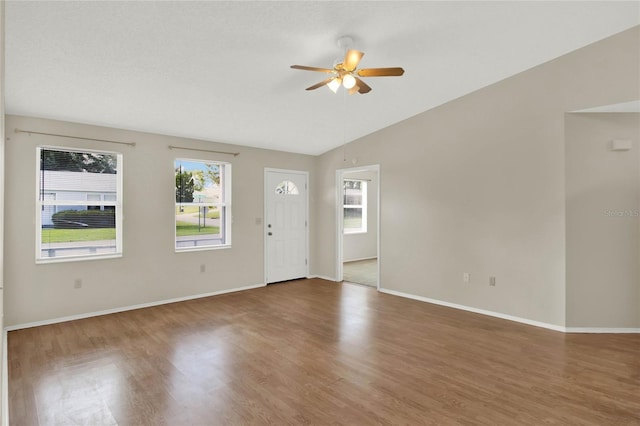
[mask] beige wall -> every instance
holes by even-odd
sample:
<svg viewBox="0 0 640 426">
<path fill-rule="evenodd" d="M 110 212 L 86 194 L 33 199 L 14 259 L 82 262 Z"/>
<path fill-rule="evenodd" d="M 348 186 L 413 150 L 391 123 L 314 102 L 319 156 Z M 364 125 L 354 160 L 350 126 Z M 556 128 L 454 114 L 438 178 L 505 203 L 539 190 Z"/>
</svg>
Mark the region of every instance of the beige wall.
<svg viewBox="0 0 640 426">
<path fill-rule="evenodd" d="M 367 180 L 367 233 L 344 234 L 343 239 L 343 260 L 348 261 L 372 258 L 377 257 L 377 219 L 378 173 L 374 171 L 366 171 L 362 172 L 344 172 L 344 178 L 359 179 L 363 179 Z"/>
<path fill-rule="evenodd" d="M 394 125 L 349 144 L 347 149 L 337 149 L 323 155 L 318 161 L 318 182 L 322 191 L 319 195 L 315 265 L 320 275 L 334 276 L 335 202 L 330 196 L 335 190 L 334 171 L 344 165 L 343 152 L 348 152 L 362 164 L 381 164 L 381 287 L 406 293 L 561 326 L 565 326 L 565 235 L 564 112 L 639 99 L 640 29 L 636 27 Z M 463 272 L 471 272 L 471 283 L 463 283 Z M 495 288 L 488 285 L 489 275 L 498 278 Z"/>
<path fill-rule="evenodd" d="M 407 293 L 561 326 L 566 322 L 565 129 L 564 115 L 567 111 L 640 99 L 640 28 L 629 30 L 350 143 L 346 151 L 362 165 L 381 164 L 381 287 Z M 114 150 L 114 145 L 10 132 L 6 147 L 5 221 L 5 245 L 12 248 L 4 254 L 5 274 L 6 325 L 14 325 L 263 283 L 263 225 L 256 224 L 263 214 L 263 170 L 268 167 L 310 171 L 310 208 L 311 274 L 334 277 L 336 269 L 336 170 L 344 167 L 343 148 L 314 157 L 33 118 L 7 116 L 7 127 L 137 142 L 137 147 L 119 147 L 124 154 L 125 204 L 124 257 L 119 259 L 36 265 L 34 261 L 35 147 L 40 144 Z M 232 249 L 175 254 L 173 243 L 173 195 L 173 158 L 184 157 L 229 160 L 233 163 L 234 223 Z M 168 144 L 242 152 L 238 158 L 167 150 Z M 497 287 L 488 287 L 488 276 L 497 276 Z M 471 283 L 463 283 L 462 272 L 471 272 Z M 84 280 L 82 289 L 72 288 L 76 278 Z M 199 273 L 201 263 L 206 265 L 207 274 Z"/>
<path fill-rule="evenodd" d="M 3 286 L 4 288 L 4 269 L 3 265 L 4 259 L 3 251 L 4 213 L 4 156 L 5 134 L 4 119 L 5 117 L 4 98 L 4 18 L 5 2 L 0 2 L 0 330 L 4 330 L 4 303 L 3 299 L 4 293 Z M 4 425 L 6 416 L 5 409 L 6 391 L 3 378 L 4 368 L 0 367 L 0 404 L 0 423 Z M 4 339 L 0 337 L 0 354 L 3 354 L 4 348 Z"/>
<path fill-rule="evenodd" d="M 640 113 L 596 114 L 568 114 L 566 120 L 567 264 L 567 327 L 640 327 L 640 190 Z M 631 139 L 634 145 L 631 151 L 610 151 L 610 144 L 613 139 Z"/>
<path fill-rule="evenodd" d="M 6 222 L 12 225 L 6 228 L 5 243 L 12 248 L 5 253 L 6 322 L 8 326 L 241 287 L 264 284 L 263 225 L 256 222 L 263 217 L 263 180 L 265 167 L 310 171 L 310 182 L 314 181 L 314 157 L 192 140 L 26 117 L 7 116 L 7 128 L 29 130 L 135 142 L 135 147 L 120 146 L 103 143 L 10 132 L 6 147 L 7 162 L 6 167 Z M 121 151 L 124 155 L 124 256 L 118 259 L 86 261 L 35 265 L 35 215 L 35 148 L 39 145 L 89 148 Z M 232 188 L 233 198 L 233 247 L 227 250 L 174 253 L 174 181 L 173 162 L 176 157 L 230 161 L 233 166 Z M 210 150 L 240 151 L 239 157 L 167 149 L 169 144 Z M 315 201 L 311 192 L 310 203 L 310 232 L 313 239 Z M 82 289 L 74 289 L 74 281 L 77 277 L 83 280 Z M 200 273 L 200 264 L 206 264 L 206 273 Z"/>
</svg>

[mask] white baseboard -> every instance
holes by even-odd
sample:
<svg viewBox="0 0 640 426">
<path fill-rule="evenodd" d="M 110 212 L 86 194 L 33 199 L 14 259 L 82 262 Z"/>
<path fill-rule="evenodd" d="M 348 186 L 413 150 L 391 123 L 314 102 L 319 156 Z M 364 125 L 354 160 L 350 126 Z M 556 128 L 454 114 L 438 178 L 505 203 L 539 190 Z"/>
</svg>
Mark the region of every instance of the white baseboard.
<svg viewBox="0 0 640 426">
<path fill-rule="evenodd" d="M 587 333 L 610 334 L 640 334 L 640 328 L 611 328 L 589 327 L 566 327 L 565 332 L 568 333 Z"/>
<path fill-rule="evenodd" d="M 23 324 L 13 325 L 5 327 L 5 332 L 34 327 L 75 320 L 104 315 L 122 312 L 161 305 L 185 301 L 224 294 L 263 287 L 267 284 L 258 284 L 254 285 L 241 287 L 194 295 L 157 301 L 111 309 L 68 316 L 40 321 L 32 322 Z"/>
<path fill-rule="evenodd" d="M 388 289 L 380 288 L 380 292 L 411 299 L 458 309 L 521 323 L 538 327 L 566 333 L 597 333 L 601 334 L 614 333 L 620 334 L 625 333 L 633 334 L 640 333 L 640 328 L 613 328 L 591 327 L 567 327 L 528 319 L 491 311 L 438 300 L 410 294 Z"/>
<path fill-rule="evenodd" d="M 549 329 L 551 330 L 565 332 L 565 327 L 561 326 L 528 319 L 505 314 L 472 307 L 424 297 L 396 291 L 394 290 L 379 288 L 380 292 L 416 300 L 439 305 L 462 310 L 494 317 L 534 326 Z"/>
<path fill-rule="evenodd" d="M 337 282 L 335 278 L 328 277 L 320 275 L 314 275 L 306 277 L 310 279 L 315 278 L 317 278 L 333 282 Z"/>
<path fill-rule="evenodd" d="M 2 355 L 3 381 L 2 386 L 6 386 L 5 382 L 7 378 L 5 371 L 7 367 L 6 345 L 7 341 L 7 331 L 11 331 L 69 321 L 122 312 L 201 298 L 264 287 L 266 284 L 253 285 L 188 296 L 181 297 L 105 310 L 74 315 L 27 323 L 8 326 L 3 329 L 3 351 Z M 613 328 L 591 327 L 566 327 L 542 322 L 472 307 L 439 300 L 383 288 L 379 288 L 380 292 L 392 295 L 467 311 L 539 327 L 567 333 L 626 333 L 631 334 L 640 333 L 640 328 Z M 313 275 L 306 278 L 317 278 L 333 282 L 337 282 L 334 278 L 318 275 Z M 3 409 L 3 422 L 7 413 Z"/>
</svg>

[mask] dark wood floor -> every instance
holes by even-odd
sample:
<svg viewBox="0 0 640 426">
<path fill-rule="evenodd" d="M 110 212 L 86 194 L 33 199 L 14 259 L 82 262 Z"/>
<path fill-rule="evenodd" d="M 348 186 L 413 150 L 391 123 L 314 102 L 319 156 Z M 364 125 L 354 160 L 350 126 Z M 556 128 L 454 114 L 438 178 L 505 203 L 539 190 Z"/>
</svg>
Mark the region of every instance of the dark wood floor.
<svg viewBox="0 0 640 426">
<path fill-rule="evenodd" d="M 640 425 L 640 335 L 569 335 L 383 294 L 362 286 L 310 280 L 280 284 L 242 292 L 12 332 L 8 334 L 10 423 L 16 425 L 117 425 L 341 424 L 348 425 L 386 424 L 495 425 Z"/>
</svg>

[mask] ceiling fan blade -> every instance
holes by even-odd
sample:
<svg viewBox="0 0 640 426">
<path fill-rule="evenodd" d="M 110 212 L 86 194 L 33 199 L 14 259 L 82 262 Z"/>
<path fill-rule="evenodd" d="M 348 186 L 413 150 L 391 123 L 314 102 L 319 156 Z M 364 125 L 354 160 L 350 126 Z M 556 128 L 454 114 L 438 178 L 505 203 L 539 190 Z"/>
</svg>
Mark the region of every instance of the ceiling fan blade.
<svg viewBox="0 0 640 426">
<path fill-rule="evenodd" d="M 305 89 L 308 90 L 314 90 L 323 86 L 327 84 L 337 77 L 331 77 L 327 79 L 326 79 L 321 82 L 307 88 Z"/>
<path fill-rule="evenodd" d="M 330 73 L 334 72 L 334 70 L 325 68 L 321 68 L 308 66 L 296 65 L 292 65 L 291 68 L 295 69 L 313 71 Z"/>
<path fill-rule="evenodd" d="M 358 70 L 357 74 L 362 77 L 370 77 L 393 76 L 402 76 L 404 73 L 404 69 L 400 67 L 392 67 L 388 68 L 374 68 L 362 69 Z"/>
<path fill-rule="evenodd" d="M 342 66 L 343 69 L 350 72 L 356 69 L 360 61 L 364 54 L 363 52 L 355 50 L 349 49 L 346 53 Z"/>
<path fill-rule="evenodd" d="M 360 88 L 358 90 L 358 92 L 361 94 L 365 94 L 371 91 L 372 90 L 370 86 L 369 86 L 363 81 L 357 77 L 355 77 L 356 81 L 356 87 Z"/>
</svg>

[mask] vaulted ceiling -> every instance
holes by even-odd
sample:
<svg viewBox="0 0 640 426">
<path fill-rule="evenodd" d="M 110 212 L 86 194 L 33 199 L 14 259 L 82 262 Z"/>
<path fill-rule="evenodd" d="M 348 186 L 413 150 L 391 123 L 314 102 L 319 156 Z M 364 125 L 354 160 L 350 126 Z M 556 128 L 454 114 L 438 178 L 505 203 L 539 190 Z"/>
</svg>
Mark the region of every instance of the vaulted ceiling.
<svg viewBox="0 0 640 426">
<path fill-rule="evenodd" d="M 606 37 L 640 24 L 639 2 L 584 1 L 556 2 L 343 2 L 321 1 L 277 2 L 124 2 L 102 1 L 80 2 L 50 2 L 6 1 L 6 112 L 300 153 L 319 154 Z M 292 63 L 330 68 L 344 53 L 335 43 L 344 34 L 353 37 L 353 47 L 365 52 L 361 67 L 404 66 L 404 77 L 366 78 L 373 91 L 365 95 L 345 96 L 343 90 L 335 94 L 324 88 L 309 92 L 303 89 L 325 78 L 323 74 L 289 69 Z"/>
</svg>

